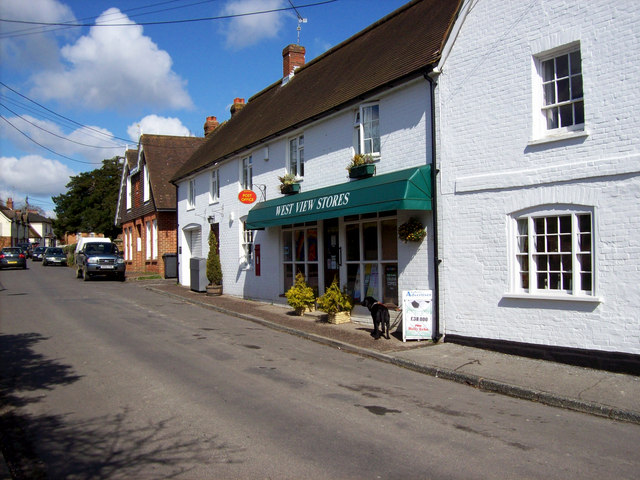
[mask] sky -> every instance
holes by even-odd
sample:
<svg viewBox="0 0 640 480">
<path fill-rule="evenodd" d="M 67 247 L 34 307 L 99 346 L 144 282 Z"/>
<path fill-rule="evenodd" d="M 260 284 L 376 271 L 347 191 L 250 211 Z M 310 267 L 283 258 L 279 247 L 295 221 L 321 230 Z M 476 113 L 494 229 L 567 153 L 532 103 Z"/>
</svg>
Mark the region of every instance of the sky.
<svg viewBox="0 0 640 480">
<path fill-rule="evenodd" d="M 305 47 L 307 63 L 409 1 L 402 0 L 0 0 L 0 203 L 12 197 L 14 204 L 38 206 L 51 217 L 55 217 L 52 197 L 66 192 L 69 177 L 101 167 L 102 160 L 124 155 L 126 148 L 136 148 L 140 133 L 172 135 L 202 136 L 206 116 L 216 116 L 219 122 L 227 121 L 234 98 L 248 99 L 282 77 L 282 51 L 287 45 L 298 43 Z"/>
</svg>

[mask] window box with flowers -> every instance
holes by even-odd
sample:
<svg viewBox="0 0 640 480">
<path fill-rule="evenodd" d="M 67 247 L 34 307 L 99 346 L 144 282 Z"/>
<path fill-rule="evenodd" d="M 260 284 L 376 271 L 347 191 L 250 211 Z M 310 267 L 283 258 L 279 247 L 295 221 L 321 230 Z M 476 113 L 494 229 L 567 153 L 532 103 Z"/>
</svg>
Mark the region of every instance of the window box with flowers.
<svg viewBox="0 0 640 480">
<path fill-rule="evenodd" d="M 288 173 L 283 176 L 278 178 L 281 183 L 280 188 L 281 193 L 287 195 L 292 194 L 299 193 L 300 189 L 300 185 L 296 176 L 292 173 Z"/>
<path fill-rule="evenodd" d="M 408 221 L 399 226 L 398 231 L 398 236 L 401 241 L 405 242 L 419 242 L 423 240 L 426 236 L 426 232 L 424 227 L 422 223 L 415 218 L 411 217 Z"/>
<path fill-rule="evenodd" d="M 347 167 L 349 174 L 349 178 L 355 179 L 362 178 L 366 178 L 374 175 L 376 170 L 373 157 L 371 155 L 355 154 Z"/>
</svg>

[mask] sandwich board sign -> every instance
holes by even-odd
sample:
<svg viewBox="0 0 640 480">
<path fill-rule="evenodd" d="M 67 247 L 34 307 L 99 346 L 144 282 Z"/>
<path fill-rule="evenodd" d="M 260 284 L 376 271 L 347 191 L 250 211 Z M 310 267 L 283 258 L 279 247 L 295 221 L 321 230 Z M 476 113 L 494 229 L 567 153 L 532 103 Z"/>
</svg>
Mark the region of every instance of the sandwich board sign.
<svg viewBox="0 0 640 480">
<path fill-rule="evenodd" d="M 403 343 L 407 340 L 431 340 L 433 331 L 432 299 L 433 295 L 432 290 L 410 290 L 402 292 L 402 327 Z"/>
</svg>

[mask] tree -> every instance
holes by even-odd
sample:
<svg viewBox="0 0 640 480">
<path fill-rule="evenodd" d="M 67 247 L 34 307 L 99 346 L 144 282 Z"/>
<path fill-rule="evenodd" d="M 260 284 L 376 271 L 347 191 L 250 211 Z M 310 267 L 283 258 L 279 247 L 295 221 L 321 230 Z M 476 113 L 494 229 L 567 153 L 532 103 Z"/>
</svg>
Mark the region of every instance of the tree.
<svg viewBox="0 0 640 480">
<path fill-rule="evenodd" d="M 101 168 L 70 177 L 70 181 L 66 186 L 68 192 L 52 198 L 55 205 L 54 211 L 57 217 L 53 222 L 54 232 L 58 238 L 62 238 L 65 233 L 88 232 L 102 233 L 106 236 L 112 238 L 118 235 L 121 229 L 114 224 L 119 192 L 121 169 L 118 156 L 111 159 L 103 160 Z"/>
<path fill-rule="evenodd" d="M 218 252 L 217 238 L 212 227 L 209 234 L 209 251 L 206 266 L 206 275 L 211 285 L 216 285 L 214 286 L 222 285 L 222 277 L 223 277 L 220 260 Z"/>
</svg>

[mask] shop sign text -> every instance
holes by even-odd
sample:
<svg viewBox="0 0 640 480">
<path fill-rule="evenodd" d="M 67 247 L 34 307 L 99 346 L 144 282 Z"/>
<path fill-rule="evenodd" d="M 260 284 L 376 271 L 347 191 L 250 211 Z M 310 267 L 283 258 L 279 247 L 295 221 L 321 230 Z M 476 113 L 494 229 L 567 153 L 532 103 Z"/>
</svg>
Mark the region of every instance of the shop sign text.
<svg viewBox="0 0 640 480">
<path fill-rule="evenodd" d="M 276 211 L 276 216 L 287 216 L 296 214 L 311 213 L 341 207 L 348 205 L 350 197 L 350 192 L 346 192 L 339 194 L 331 195 L 305 200 L 299 201 L 277 206 L 275 207 Z"/>
</svg>

